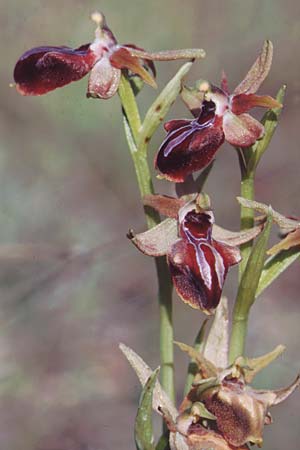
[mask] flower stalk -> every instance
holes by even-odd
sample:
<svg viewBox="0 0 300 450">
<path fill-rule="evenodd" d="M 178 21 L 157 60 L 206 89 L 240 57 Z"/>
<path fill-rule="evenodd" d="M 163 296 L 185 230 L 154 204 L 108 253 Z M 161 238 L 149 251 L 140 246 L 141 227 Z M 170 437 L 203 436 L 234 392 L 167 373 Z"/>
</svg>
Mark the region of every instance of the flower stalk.
<svg viewBox="0 0 300 450">
<path fill-rule="evenodd" d="M 172 310 L 172 285 L 170 276 L 166 261 L 164 257 L 155 258 L 155 262 L 158 282 L 158 295 L 160 322 L 160 348 L 161 382 L 164 389 L 171 399 L 175 398 L 174 378 L 173 333 Z M 135 97 L 129 81 L 122 75 L 119 90 L 119 95 L 124 113 L 124 126 L 127 139 L 135 170 L 140 193 L 142 200 L 145 195 L 154 194 L 154 188 L 147 158 L 147 147 L 144 142 L 143 147 L 138 147 L 141 127 L 141 121 Z M 148 229 L 160 223 L 160 217 L 158 213 L 152 209 L 145 209 L 145 213 Z"/>
<path fill-rule="evenodd" d="M 262 123 L 265 128 L 265 132 L 264 137 L 249 148 L 244 149 L 240 148 L 237 149 L 238 153 L 241 173 L 241 197 L 248 200 L 253 201 L 255 197 L 255 177 L 256 169 L 261 158 L 268 147 L 275 131 L 281 111 L 281 107 L 276 107 L 269 110 L 262 119 Z M 233 321 L 230 348 L 230 362 L 233 363 L 235 359 L 244 353 L 248 324 L 248 318 L 251 306 L 257 296 L 257 292 L 253 294 L 251 302 L 246 303 L 242 293 L 243 278 L 246 270 L 248 270 L 248 264 L 253 248 L 253 241 L 249 241 L 240 246 L 242 260 L 239 266 L 239 288 L 233 314 Z M 248 208 L 241 203 L 240 215 L 241 225 L 241 231 L 252 228 L 254 224 L 254 208 Z M 286 87 L 282 86 L 278 92 L 276 100 L 280 106 L 283 103 Z M 263 272 L 263 265 L 260 270 L 259 278 Z M 256 265 L 255 259 L 252 264 Z M 255 289 L 257 290 L 258 284 Z"/>
<path fill-rule="evenodd" d="M 247 276 L 246 270 L 248 269 L 247 265 L 253 248 L 253 241 L 249 241 L 240 246 L 241 255 L 242 259 L 239 265 L 239 288 L 233 312 L 232 332 L 231 333 L 229 359 L 231 364 L 235 361 L 237 357 L 242 356 L 244 353 L 247 334 L 250 309 L 254 299 L 246 306 L 242 288 L 244 273 Z M 243 149 L 238 149 L 239 155 L 241 174 L 241 188 L 240 186 L 241 197 L 245 198 L 249 200 L 254 200 L 255 190 L 255 169 L 249 169 L 249 162 L 251 158 L 250 154 L 254 152 L 253 147 L 245 150 L 245 153 Z M 246 208 L 241 204 L 240 211 L 240 225 L 241 231 L 254 227 L 254 210 Z"/>
<path fill-rule="evenodd" d="M 254 182 L 255 178 L 254 172 L 242 174 L 240 193 L 241 191 L 241 197 L 245 198 L 249 200 L 254 200 L 255 190 Z M 252 228 L 254 225 L 254 210 L 252 209 L 246 208 L 241 205 L 240 214 L 240 227 L 241 231 L 243 231 Z M 239 280 L 241 280 L 243 274 L 252 248 L 253 241 L 249 241 L 240 247 L 241 252 L 242 260 L 239 266 Z"/>
</svg>

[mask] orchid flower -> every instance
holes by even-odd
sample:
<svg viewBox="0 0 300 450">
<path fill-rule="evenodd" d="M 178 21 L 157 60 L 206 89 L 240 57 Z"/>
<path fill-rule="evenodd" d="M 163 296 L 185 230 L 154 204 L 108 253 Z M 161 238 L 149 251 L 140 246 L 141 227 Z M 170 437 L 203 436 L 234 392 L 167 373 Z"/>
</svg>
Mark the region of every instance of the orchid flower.
<svg viewBox="0 0 300 450">
<path fill-rule="evenodd" d="M 195 363 L 198 369 L 191 389 L 181 403 L 178 411 L 157 380 L 153 395 L 153 409 L 162 415 L 170 431 L 169 441 L 171 450 L 208 450 L 212 448 L 216 450 L 247 450 L 249 444 L 262 445 L 264 427 L 273 423 L 269 408 L 286 400 L 300 386 L 300 379 L 299 375 L 288 387 L 275 390 L 261 390 L 255 389 L 250 385 L 257 374 L 280 356 L 285 350 L 284 345 L 279 345 L 272 351 L 266 354 L 255 358 L 241 357 L 237 358 L 233 365 L 229 365 L 228 358 L 229 329 L 228 312 L 228 302 L 226 298 L 222 297 L 208 335 L 203 342 L 203 351 L 199 352 L 194 348 L 182 343 L 176 343 Z M 131 349 L 120 343 L 121 350 L 135 371 L 143 387 L 152 373 L 151 368 Z"/>
<path fill-rule="evenodd" d="M 145 197 L 145 205 L 153 207 L 161 213 L 170 217 L 155 227 L 143 233 L 129 236 L 140 251 L 150 256 L 159 256 L 166 255 L 172 279 L 177 292 L 181 299 L 195 309 L 199 309 L 208 314 L 212 314 L 219 303 L 228 270 L 232 266 L 239 263 L 241 258 L 238 246 L 252 239 L 260 233 L 262 227 L 258 226 L 243 232 L 229 232 L 214 224 L 214 215 L 207 202 L 207 196 L 202 194 L 178 199 L 157 195 Z"/>
<path fill-rule="evenodd" d="M 246 112 L 254 107 L 273 108 L 282 106 L 276 100 L 269 96 L 255 95 L 257 91 L 267 76 L 271 67 L 273 48 L 271 41 L 266 41 L 261 53 L 242 82 L 236 88 L 232 94 L 229 93 L 227 80 L 224 74 L 222 78 L 221 88 L 206 84 L 204 92 L 190 93 L 189 98 L 186 102 L 195 118 L 191 120 L 187 119 L 171 120 L 164 125 L 167 135 L 160 147 L 155 159 L 155 167 L 159 170 L 162 177 L 175 182 L 183 182 L 188 175 L 205 167 L 213 160 L 217 151 L 225 140 L 235 147 L 249 147 L 264 135 L 264 126 Z"/>
<path fill-rule="evenodd" d="M 141 77 L 144 82 L 156 88 L 154 60 L 161 61 L 168 60 L 201 58 L 205 56 L 205 52 L 200 49 L 173 50 L 154 53 L 147 52 L 133 44 L 119 45 L 113 33 L 107 25 L 103 14 L 96 12 L 92 15 L 92 19 L 97 25 L 94 41 L 74 49 L 64 46 L 54 47 L 44 46 L 31 49 L 23 54 L 17 62 L 14 71 L 14 77 L 17 91 L 23 95 L 41 95 L 80 79 L 89 73 L 87 97 L 107 99 L 113 96 L 118 90 L 122 70 L 126 69 Z M 153 71 L 151 75 L 147 69 Z"/>
</svg>

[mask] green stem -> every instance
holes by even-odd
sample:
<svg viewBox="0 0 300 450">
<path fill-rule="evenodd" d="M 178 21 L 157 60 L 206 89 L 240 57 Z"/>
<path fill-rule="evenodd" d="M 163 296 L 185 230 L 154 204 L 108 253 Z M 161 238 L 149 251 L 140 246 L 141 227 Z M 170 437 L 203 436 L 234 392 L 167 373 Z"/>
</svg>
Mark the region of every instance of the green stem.
<svg viewBox="0 0 300 450">
<path fill-rule="evenodd" d="M 241 186 L 241 196 L 245 198 L 250 200 L 254 200 L 254 173 L 242 175 Z M 241 206 L 240 216 L 241 218 L 241 231 L 254 227 L 254 210 Z M 239 266 L 239 280 L 241 280 L 242 275 L 245 269 L 249 256 L 251 252 L 252 246 L 253 241 L 250 241 L 240 246 L 242 260 Z"/>
<path fill-rule="evenodd" d="M 164 389 L 172 400 L 175 400 L 174 377 L 173 332 L 172 313 L 172 284 L 168 268 L 165 257 L 155 258 L 156 269 L 158 281 L 158 295 L 160 319 L 160 349 L 161 383 Z M 125 131 L 135 170 L 140 193 L 142 200 L 145 195 L 154 194 L 154 188 L 147 158 L 147 150 L 144 146 L 142 150 L 136 145 L 139 141 L 141 122 L 135 97 L 128 80 L 123 75 L 122 77 L 119 89 L 119 94 L 125 115 L 124 123 Z M 150 228 L 160 223 L 160 217 L 158 213 L 153 210 L 146 209 L 145 212 L 148 228 Z"/>
<path fill-rule="evenodd" d="M 230 365 L 240 356 L 244 354 L 246 338 L 248 325 L 248 313 L 246 316 L 237 314 L 237 310 L 235 308 L 233 315 L 233 320 L 231 338 L 230 344 L 229 359 Z"/>
<path fill-rule="evenodd" d="M 230 363 L 233 363 L 236 358 L 244 354 L 247 333 L 249 310 L 245 311 L 242 307 L 242 297 L 237 297 L 233 312 L 233 317 L 229 357 Z M 249 173 L 245 170 L 242 174 L 241 187 L 241 196 L 247 199 L 254 200 L 254 172 Z M 242 277 L 245 269 L 252 249 L 253 240 L 242 245 L 240 249 L 241 251 L 242 260 L 239 266 L 239 283 L 241 283 Z M 244 230 L 253 227 L 254 223 L 254 210 L 241 206 L 240 216 L 241 218 L 241 230 Z"/>
</svg>

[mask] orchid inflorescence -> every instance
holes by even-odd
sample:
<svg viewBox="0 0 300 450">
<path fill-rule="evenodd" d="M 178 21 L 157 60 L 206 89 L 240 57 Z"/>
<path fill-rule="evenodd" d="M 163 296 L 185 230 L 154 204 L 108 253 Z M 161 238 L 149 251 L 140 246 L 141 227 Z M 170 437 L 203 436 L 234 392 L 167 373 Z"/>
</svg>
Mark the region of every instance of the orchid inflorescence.
<svg viewBox="0 0 300 450">
<path fill-rule="evenodd" d="M 136 371 L 144 388 L 136 424 L 136 443 L 139 450 L 154 450 L 149 413 L 149 405 L 162 415 L 170 431 L 170 439 L 161 448 L 175 450 L 202 449 L 229 450 L 248 449 L 248 443 L 262 445 L 263 425 L 271 423 L 269 407 L 283 401 L 299 384 L 299 378 L 288 388 L 276 391 L 259 391 L 249 386 L 255 374 L 283 352 L 282 345 L 264 357 L 248 359 L 243 354 L 249 310 L 258 295 L 288 267 L 300 255 L 300 221 L 277 213 L 270 207 L 253 200 L 253 190 L 238 198 L 242 209 L 242 220 L 248 217 L 244 211 L 250 211 L 250 221 L 239 231 L 230 231 L 216 225 L 210 198 L 202 189 L 217 152 L 226 140 L 238 151 L 243 181 L 254 182 L 255 169 L 274 132 L 282 105 L 283 91 L 275 99 L 269 96 L 256 94 L 271 69 L 273 47 L 270 41 L 265 42 L 261 52 L 244 79 L 230 95 L 226 74 L 222 74 L 221 86 L 217 87 L 202 79 L 192 87 L 184 85 L 183 78 L 192 63 L 187 63 L 162 92 L 147 113 L 143 123 L 140 119 L 134 96 L 133 77 L 156 88 L 154 61 L 168 61 L 182 59 L 193 60 L 206 56 L 202 49 L 192 49 L 148 52 L 133 44 L 119 45 L 101 13 L 93 13 L 92 18 L 97 24 L 94 41 L 74 49 L 67 47 L 38 47 L 25 52 L 16 63 L 14 74 L 17 91 L 23 95 L 41 95 L 80 79 L 89 73 L 87 97 L 107 99 L 119 91 L 123 109 L 125 129 L 137 175 L 150 230 L 135 234 L 131 229 L 128 235 L 132 243 L 144 254 L 157 258 L 166 257 L 170 277 L 178 295 L 186 304 L 209 315 L 216 314 L 208 337 L 202 343 L 202 350 L 182 344 L 178 345 L 197 363 L 197 371 L 193 376 L 179 411 L 163 389 L 173 390 L 168 383 L 161 387 L 150 369 L 132 350 L 122 345 L 122 350 Z M 153 134 L 166 115 L 179 93 L 194 118 L 169 120 L 164 126 L 167 134 L 156 154 L 154 164 L 161 178 L 178 183 L 187 188 L 192 184 L 193 191 L 177 197 L 154 194 L 145 151 Z M 239 264 L 243 260 L 244 266 L 240 279 L 237 298 L 233 315 L 233 325 L 230 345 L 227 302 L 222 296 L 227 273 L 232 266 Z M 283 239 L 268 250 L 267 245 L 272 223 L 276 223 L 283 234 Z M 261 122 L 247 114 L 255 106 L 269 110 Z M 199 178 L 199 184 L 193 177 L 193 173 L 205 168 Z M 170 362 L 165 363 L 162 350 L 162 372 Z M 162 222 L 159 215 L 166 216 Z M 266 252 L 270 257 L 265 261 Z M 168 356 L 172 359 L 172 349 Z"/>
</svg>

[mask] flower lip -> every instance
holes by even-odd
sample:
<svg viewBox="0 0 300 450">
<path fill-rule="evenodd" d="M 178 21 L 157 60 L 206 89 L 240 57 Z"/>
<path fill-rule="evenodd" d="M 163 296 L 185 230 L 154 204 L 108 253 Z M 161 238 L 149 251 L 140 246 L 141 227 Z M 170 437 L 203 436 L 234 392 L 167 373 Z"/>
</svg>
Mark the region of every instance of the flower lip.
<svg viewBox="0 0 300 450">
<path fill-rule="evenodd" d="M 198 127 L 197 121 L 193 121 L 189 123 L 178 129 L 173 129 L 168 136 L 169 141 L 165 147 L 163 151 L 163 155 L 167 158 L 174 148 L 178 146 L 184 142 Z"/>
<path fill-rule="evenodd" d="M 207 100 L 203 106 L 204 106 L 202 113 L 203 114 L 199 114 L 198 118 L 193 120 L 192 123 L 192 127 L 193 125 L 196 129 L 200 129 L 205 128 L 209 126 L 213 123 L 216 112 L 216 104 L 217 103 L 212 100 Z"/>
<path fill-rule="evenodd" d="M 214 221 L 213 216 L 203 212 L 203 213 L 199 214 L 195 209 L 187 213 L 184 218 L 181 224 L 181 233 L 184 234 L 191 243 L 196 243 L 202 239 L 206 239 L 211 240 L 211 228 Z"/>
<path fill-rule="evenodd" d="M 195 308 L 200 309 L 209 314 L 214 311 L 220 300 L 221 294 L 227 273 L 230 266 L 239 262 L 240 258 L 239 252 L 236 248 L 228 246 L 212 239 L 212 228 L 214 221 L 213 213 L 209 210 L 204 210 L 198 207 L 196 201 L 191 201 L 181 208 L 178 213 L 179 223 L 179 234 L 181 238 L 172 245 L 167 254 L 168 261 L 173 281 L 177 291 L 182 300 Z"/>
<path fill-rule="evenodd" d="M 212 161 L 217 150 L 224 141 L 224 134 L 221 128 L 223 119 L 215 114 L 216 104 L 211 100 L 209 101 L 205 100 L 202 104 L 200 113 L 197 119 L 172 121 L 166 123 L 165 128 L 168 133 L 165 139 L 161 145 L 155 159 L 155 167 L 160 170 L 164 177 L 172 181 L 183 182 L 186 176 L 196 170 L 202 169 Z"/>
<path fill-rule="evenodd" d="M 65 46 L 59 47 L 45 47 L 45 46 L 34 48 L 24 53 L 19 59 L 14 70 L 14 79 L 16 83 L 17 90 L 24 95 L 39 95 L 44 94 L 56 88 L 80 79 L 86 75 L 92 68 L 97 58 L 90 50 L 90 44 L 86 44 L 74 49 Z"/>
</svg>

